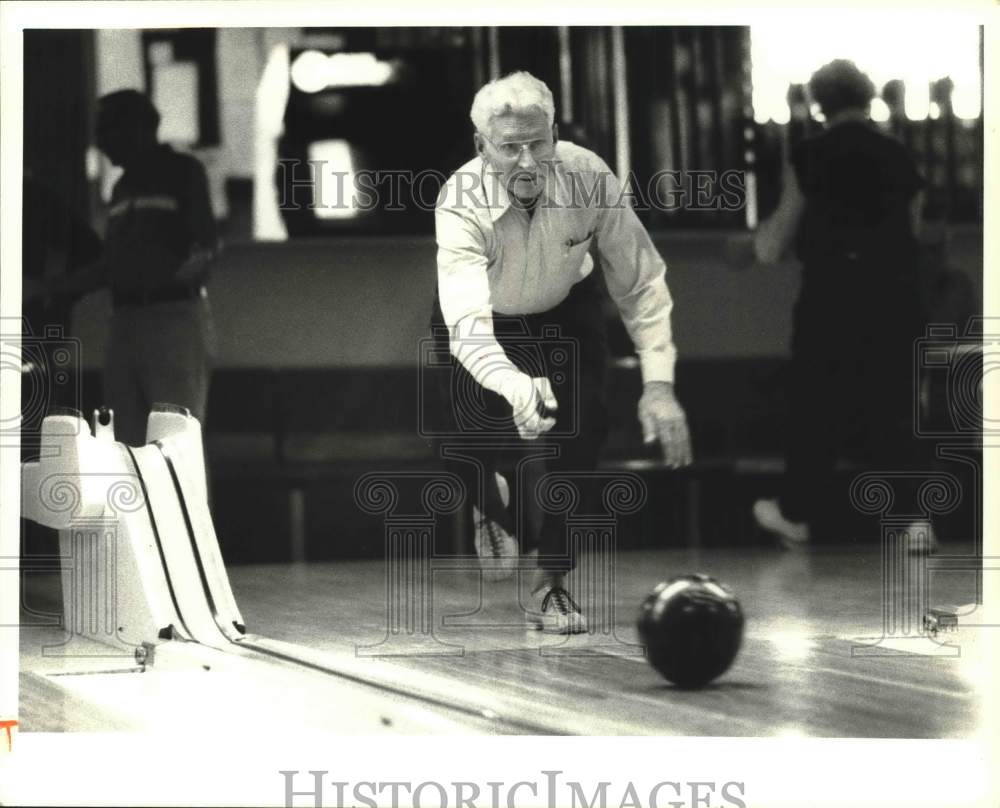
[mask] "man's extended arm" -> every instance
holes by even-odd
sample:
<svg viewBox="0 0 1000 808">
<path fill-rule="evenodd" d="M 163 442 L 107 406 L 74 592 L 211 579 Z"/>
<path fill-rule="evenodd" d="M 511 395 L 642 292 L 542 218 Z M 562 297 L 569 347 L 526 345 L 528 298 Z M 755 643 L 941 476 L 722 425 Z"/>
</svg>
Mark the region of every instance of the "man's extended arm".
<svg viewBox="0 0 1000 808">
<path fill-rule="evenodd" d="M 467 214 L 440 206 L 436 212 L 438 287 L 443 318 L 448 327 L 451 352 L 480 385 L 502 396 L 511 404 L 515 423 L 522 437 L 533 438 L 553 427 L 556 420 L 541 409 L 555 410 L 557 403 L 547 379 L 533 379 L 514 366 L 496 339 L 493 327 L 491 298 L 487 273 L 488 262 L 484 237 L 477 225 Z"/>
<path fill-rule="evenodd" d="M 671 326 L 672 299 L 665 280 L 666 266 L 635 213 L 622 197 L 620 185 L 608 168 L 602 164 L 604 191 L 597 199 L 603 203 L 598 213 L 598 248 L 603 260 L 607 286 L 638 353 L 644 386 L 639 405 L 639 418 L 646 444 L 659 440 L 665 461 L 673 468 L 691 463 L 691 450 L 685 414 L 674 394 L 673 386 L 676 355 Z"/>
<path fill-rule="evenodd" d="M 622 197 L 619 183 L 610 170 L 603 166 L 604 191 L 596 196 L 600 207 L 596 234 L 608 289 L 621 314 L 623 322 L 634 344 L 640 360 L 643 382 L 673 382 L 676 351 L 673 343 L 671 324 L 672 299 L 665 280 L 666 266 L 635 213 Z"/>
</svg>

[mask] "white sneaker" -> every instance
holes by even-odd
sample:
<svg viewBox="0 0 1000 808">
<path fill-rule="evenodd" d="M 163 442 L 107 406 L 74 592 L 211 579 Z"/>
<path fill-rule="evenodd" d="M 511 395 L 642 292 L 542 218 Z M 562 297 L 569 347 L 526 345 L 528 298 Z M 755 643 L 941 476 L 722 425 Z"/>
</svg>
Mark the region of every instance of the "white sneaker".
<svg viewBox="0 0 1000 808">
<path fill-rule="evenodd" d="M 562 585 L 545 586 L 533 593 L 537 610 L 525 612 L 526 623 L 529 628 L 549 633 L 560 634 L 574 634 L 587 632 L 587 623 L 579 607 Z"/>
<path fill-rule="evenodd" d="M 500 581 L 511 577 L 518 565 L 519 551 L 516 539 L 497 522 L 486 517 L 473 504 L 473 518 L 475 526 L 474 544 L 485 579 L 489 581 Z"/>
<path fill-rule="evenodd" d="M 810 540 L 810 531 L 807 523 L 791 522 L 784 517 L 777 500 L 760 499 L 753 504 L 753 515 L 758 526 L 767 531 L 775 534 L 786 548 L 801 546 Z"/>
</svg>

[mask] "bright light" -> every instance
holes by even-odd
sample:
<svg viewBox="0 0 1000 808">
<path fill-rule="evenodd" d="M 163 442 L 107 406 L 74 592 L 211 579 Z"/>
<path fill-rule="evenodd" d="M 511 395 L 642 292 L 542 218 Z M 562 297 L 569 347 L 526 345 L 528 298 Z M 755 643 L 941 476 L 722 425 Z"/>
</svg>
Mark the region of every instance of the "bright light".
<svg viewBox="0 0 1000 808">
<path fill-rule="evenodd" d="M 327 220 L 353 218 L 358 215 L 358 211 L 354 206 L 354 166 L 348 141 L 337 139 L 310 143 L 308 151 L 308 159 L 314 166 L 317 195 L 314 201 L 316 205 L 315 212 L 317 218 Z"/>
<path fill-rule="evenodd" d="M 327 88 L 367 86 L 381 86 L 393 80 L 397 70 L 397 63 L 378 60 L 373 53 L 335 53 L 328 56 L 317 50 L 309 50 L 301 53 L 292 64 L 290 73 L 293 84 L 302 92 L 315 93 Z"/>
<path fill-rule="evenodd" d="M 922 88 L 915 82 L 910 83 L 906 83 L 904 103 L 904 108 L 907 118 L 915 121 L 924 120 L 930 115 L 931 105 L 928 86 L 925 83 Z"/>
<path fill-rule="evenodd" d="M 293 84 L 302 92 L 311 93 L 319 92 L 326 87 L 327 56 L 321 52 L 313 50 L 301 52 L 292 64 L 290 72 Z"/>
<path fill-rule="evenodd" d="M 86 176 L 89 181 L 95 181 L 100 178 L 102 169 L 102 156 L 99 150 L 93 144 L 87 147 L 85 155 L 85 166 Z"/>
<path fill-rule="evenodd" d="M 790 739 L 801 739 L 809 737 L 802 727 L 792 724 L 779 725 L 773 732 L 775 737 Z"/>
<path fill-rule="evenodd" d="M 336 87 L 341 86 L 380 86 L 386 84 L 394 77 L 396 70 L 396 65 L 391 62 L 380 61 L 372 53 L 337 53 L 329 56 L 329 65 L 328 86 Z"/>
<path fill-rule="evenodd" d="M 880 98 L 876 98 L 872 101 L 870 113 L 872 120 L 880 123 L 889 121 L 891 112 L 887 104 Z"/>
<path fill-rule="evenodd" d="M 198 104 L 199 94 L 197 65 L 192 62 L 177 62 L 157 65 L 153 68 L 154 80 L 153 101 L 157 109 L 161 111 L 161 120 L 158 132 L 161 139 L 166 142 L 183 145 L 191 145 L 199 140 L 199 125 Z"/>
<path fill-rule="evenodd" d="M 759 106 L 755 103 L 754 108 L 755 110 L 754 115 L 755 121 L 759 124 L 764 124 L 771 122 L 782 124 L 787 124 L 790 119 L 790 110 L 788 104 L 782 99 L 779 103 L 775 103 L 768 106 Z"/>
<path fill-rule="evenodd" d="M 968 84 L 955 85 L 952 97 L 952 104 L 955 115 L 963 120 L 974 120 L 979 117 L 981 110 L 979 87 Z"/>
<path fill-rule="evenodd" d="M 768 23 L 751 26 L 752 92 L 755 121 L 762 124 L 769 120 L 780 122 L 787 118 L 786 98 L 790 84 L 806 84 L 815 70 L 836 58 L 851 59 L 867 73 L 879 91 L 889 80 L 902 79 L 906 90 L 906 113 L 909 118 L 924 119 L 930 114 L 929 84 L 947 75 L 954 83 L 953 107 L 958 118 L 976 118 L 980 113 L 979 31 L 977 25 L 963 22 L 917 20 L 909 23 L 873 17 L 867 27 L 858 27 L 858 18 L 824 20 L 822 26 L 812 30 L 804 29 L 791 36 L 787 23 Z M 892 46 L 886 47 L 885 33 L 888 24 L 893 27 Z"/>
<path fill-rule="evenodd" d="M 786 661 L 801 661 L 808 658 L 816 646 L 815 641 L 803 631 L 795 630 L 773 632 L 768 635 L 768 639 L 773 646 L 778 659 Z"/>
<path fill-rule="evenodd" d="M 288 239 L 287 231 L 281 215 L 274 173 L 278 158 L 278 142 L 283 131 L 283 118 L 289 93 L 289 52 L 287 44 L 282 43 L 273 46 L 255 92 L 254 113 L 254 211 L 253 219 L 254 239 L 261 240 L 282 241 Z"/>
</svg>

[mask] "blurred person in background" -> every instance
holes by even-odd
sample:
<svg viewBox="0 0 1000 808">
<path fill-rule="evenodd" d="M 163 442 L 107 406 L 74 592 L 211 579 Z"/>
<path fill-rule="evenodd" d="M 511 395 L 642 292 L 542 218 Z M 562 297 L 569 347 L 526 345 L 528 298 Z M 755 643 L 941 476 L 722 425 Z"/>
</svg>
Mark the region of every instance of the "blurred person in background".
<svg viewBox="0 0 1000 808">
<path fill-rule="evenodd" d="M 77 293 L 104 286 L 110 287 L 113 311 L 104 375 L 105 402 L 114 410 L 116 439 L 130 445 L 143 445 L 148 412 L 155 402 L 184 407 L 204 424 L 214 342 L 214 334 L 205 286 L 210 265 L 218 251 L 216 225 L 211 206 L 205 170 L 197 159 L 158 141 L 159 113 L 146 95 L 134 90 L 121 90 L 98 99 L 96 146 L 123 172 L 112 191 L 103 259 L 79 272 L 55 289 Z"/>
<path fill-rule="evenodd" d="M 920 228 L 923 180 L 902 143 L 878 130 L 868 116 L 875 89 L 870 79 L 849 60 L 835 60 L 815 71 L 808 85 L 809 94 L 825 116 L 824 130 L 793 145 L 784 174 L 782 195 L 776 213 L 757 229 L 754 245 L 758 262 L 776 263 L 792 246 L 802 265 L 801 291 L 793 314 L 786 466 L 778 498 L 757 500 L 752 510 L 757 523 L 790 547 L 836 530 L 836 512 L 828 502 L 836 462 L 847 446 L 857 448 L 865 465 L 887 470 L 913 465 L 917 458 L 913 429 L 913 347 L 925 324 L 920 290 L 917 233 Z"/>
</svg>

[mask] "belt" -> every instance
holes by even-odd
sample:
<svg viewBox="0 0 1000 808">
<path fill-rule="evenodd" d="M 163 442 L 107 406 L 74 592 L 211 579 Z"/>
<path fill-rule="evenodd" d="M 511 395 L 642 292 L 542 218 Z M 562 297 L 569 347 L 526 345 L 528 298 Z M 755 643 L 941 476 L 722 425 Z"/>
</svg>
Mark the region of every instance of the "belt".
<svg viewBox="0 0 1000 808">
<path fill-rule="evenodd" d="M 191 286 L 177 284 L 150 290 L 137 292 L 115 291 L 112 295 L 114 307 L 129 306 L 141 306 L 154 304 L 198 299 L 208 294 L 204 286 Z"/>
</svg>

